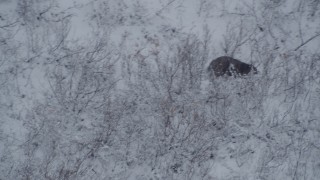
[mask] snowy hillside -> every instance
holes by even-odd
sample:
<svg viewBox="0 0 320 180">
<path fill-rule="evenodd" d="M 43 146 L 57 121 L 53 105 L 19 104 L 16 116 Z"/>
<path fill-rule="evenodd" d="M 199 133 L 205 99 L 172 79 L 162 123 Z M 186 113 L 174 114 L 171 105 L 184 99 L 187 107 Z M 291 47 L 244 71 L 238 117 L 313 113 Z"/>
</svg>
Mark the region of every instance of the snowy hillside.
<svg viewBox="0 0 320 180">
<path fill-rule="evenodd" d="M 312 0 L 122 0 L 0 0 L 0 180 L 39 179 L 120 179 L 155 180 L 159 179 L 250 180 L 302 180 L 320 180 L 320 1 Z M 230 77 L 210 78 L 206 69 L 213 59 L 225 55 L 230 56 L 257 67 L 258 74 L 237 78 Z"/>
</svg>

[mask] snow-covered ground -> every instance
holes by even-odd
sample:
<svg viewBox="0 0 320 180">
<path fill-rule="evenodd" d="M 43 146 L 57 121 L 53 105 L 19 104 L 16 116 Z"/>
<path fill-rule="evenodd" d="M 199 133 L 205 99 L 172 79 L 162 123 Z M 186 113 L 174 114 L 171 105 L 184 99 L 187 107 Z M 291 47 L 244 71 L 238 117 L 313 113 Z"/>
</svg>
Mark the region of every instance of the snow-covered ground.
<svg viewBox="0 0 320 180">
<path fill-rule="evenodd" d="M 248 180 L 271 179 L 320 180 L 320 2 L 316 0 L 240 0 L 72 0 L 0 0 L 0 179 L 176 179 L 216 179 L 220 180 L 243 179 Z M 207 70 L 208 64 L 214 59 L 225 54 L 254 65 L 258 70 L 258 74 L 240 78 L 225 77 L 210 79 Z"/>
</svg>

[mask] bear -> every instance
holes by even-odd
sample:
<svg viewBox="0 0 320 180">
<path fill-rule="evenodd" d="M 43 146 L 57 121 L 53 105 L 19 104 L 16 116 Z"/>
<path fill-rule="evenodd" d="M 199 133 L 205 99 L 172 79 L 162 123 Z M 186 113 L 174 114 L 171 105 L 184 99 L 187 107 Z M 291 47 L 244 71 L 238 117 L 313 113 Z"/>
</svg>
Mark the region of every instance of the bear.
<svg viewBox="0 0 320 180">
<path fill-rule="evenodd" d="M 208 67 L 208 69 L 207 69 L 211 77 L 216 76 L 214 77 L 227 76 L 233 76 L 234 78 L 239 77 L 246 75 L 248 75 L 251 71 L 253 74 L 257 74 L 258 72 L 256 67 L 255 67 L 251 64 L 247 64 L 231 57 L 227 56 L 222 56 L 212 60 L 212 61 Z"/>
</svg>

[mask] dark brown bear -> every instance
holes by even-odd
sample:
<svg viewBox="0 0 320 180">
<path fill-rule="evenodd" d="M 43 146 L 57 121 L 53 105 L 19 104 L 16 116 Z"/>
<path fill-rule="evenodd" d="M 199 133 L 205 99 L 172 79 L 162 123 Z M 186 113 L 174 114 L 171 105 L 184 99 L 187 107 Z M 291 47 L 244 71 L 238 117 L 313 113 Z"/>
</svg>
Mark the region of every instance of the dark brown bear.
<svg viewBox="0 0 320 180">
<path fill-rule="evenodd" d="M 214 74 L 217 77 L 226 75 L 229 76 L 237 77 L 249 74 L 250 72 L 254 72 L 252 73 L 257 74 L 257 70 L 253 65 L 244 63 L 238 60 L 231 57 L 225 56 L 223 56 L 216 59 L 211 62 L 208 68 L 208 72 L 210 73 L 210 77 L 213 77 Z"/>
</svg>

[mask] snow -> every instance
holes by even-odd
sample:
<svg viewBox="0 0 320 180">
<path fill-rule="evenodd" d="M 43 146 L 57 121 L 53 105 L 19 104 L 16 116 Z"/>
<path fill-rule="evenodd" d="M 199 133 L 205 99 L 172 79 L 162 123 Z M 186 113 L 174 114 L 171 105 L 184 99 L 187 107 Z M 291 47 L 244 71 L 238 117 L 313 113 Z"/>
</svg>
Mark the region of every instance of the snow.
<svg viewBox="0 0 320 180">
<path fill-rule="evenodd" d="M 314 180 L 320 178 L 320 105 L 320 34 L 320 2 L 311 0 L 280 0 L 264 1 L 244 0 L 240 1 L 228 0 L 73 0 L 26 0 L 16 1 L 0 0 L 0 179 L 209 179 L 225 180 L 230 179 L 303 179 Z M 258 68 L 258 74 L 240 78 L 212 78 L 208 76 L 207 68 L 211 60 L 224 55 L 232 56 Z"/>
</svg>

